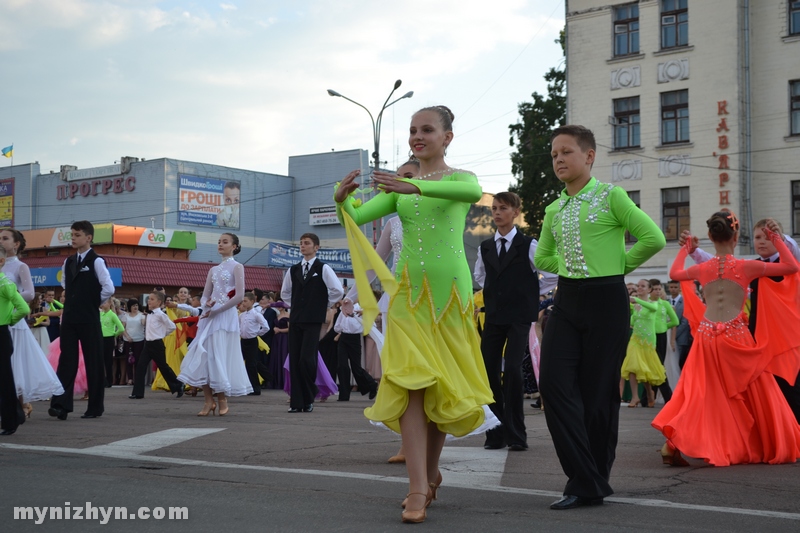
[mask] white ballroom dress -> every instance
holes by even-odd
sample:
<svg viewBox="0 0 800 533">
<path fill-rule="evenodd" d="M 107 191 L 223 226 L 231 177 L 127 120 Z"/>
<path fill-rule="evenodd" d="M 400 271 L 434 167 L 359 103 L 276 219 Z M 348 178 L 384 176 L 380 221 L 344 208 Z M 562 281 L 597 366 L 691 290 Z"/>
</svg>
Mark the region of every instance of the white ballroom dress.
<svg viewBox="0 0 800 533">
<path fill-rule="evenodd" d="M 191 386 L 198 387 L 209 385 L 214 393 L 223 393 L 227 396 L 241 396 L 253 392 L 245 367 L 241 350 L 239 321 L 236 305 L 231 300 L 234 295 L 244 295 L 244 277 L 243 266 L 230 257 L 211 269 L 201 300 L 204 307 L 203 313 L 211 309 L 221 309 L 213 317 L 199 319 L 197 336 L 190 345 L 187 353 L 182 362 L 178 380 Z M 210 307 L 206 307 L 210 299 L 214 304 Z M 233 273 L 238 269 L 238 276 Z"/>
<path fill-rule="evenodd" d="M 64 390 L 55 372 L 49 363 L 46 356 L 25 320 L 21 320 L 14 325 L 9 327 L 14 349 L 11 360 L 14 378 L 17 390 L 17 396 L 21 395 L 25 402 L 46 400 L 55 395 L 63 394 Z M 7 257 L 2 271 L 9 279 L 15 283 L 20 294 L 27 303 L 34 299 L 34 287 L 28 266 L 15 257 Z"/>
</svg>

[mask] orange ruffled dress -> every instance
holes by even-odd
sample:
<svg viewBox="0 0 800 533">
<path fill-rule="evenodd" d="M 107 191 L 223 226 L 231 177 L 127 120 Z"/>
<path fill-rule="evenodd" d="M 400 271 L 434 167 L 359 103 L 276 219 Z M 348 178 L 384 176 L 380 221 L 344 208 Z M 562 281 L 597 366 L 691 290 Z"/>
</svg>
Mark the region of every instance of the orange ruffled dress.
<svg viewBox="0 0 800 533">
<path fill-rule="evenodd" d="M 754 463 L 794 463 L 800 456 L 800 429 L 773 376 L 777 374 L 793 384 L 800 368 L 800 328 L 787 326 L 800 323 L 799 299 L 800 277 L 794 273 L 778 283 L 761 276 L 770 275 L 767 263 L 737 259 L 729 255 L 722 266 L 719 257 L 689 268 L 685 274 L 700 281 L 704 288 L 710 282 L 721 279 L 733 281 L 747 291 L 750 280 L 759 277 L 759 310 L 756 329 L 757 342 L 752 338 L 744 312 L 728 322 L 712 322 L 704 318 L 705 306 L 696 295 L 693 281 L 681 281 L 685 315 L 690 323 L 695 340 L 672 398 L 654 419 L 652 426 L 662 432 L 672 446 L 689 456 L 700 458 L 715 466 Z M 687 252 L 682 247 L 669 274 L 674 278 L 686 278 L 682 271 Z M 783 243 L 778 240 L 774 243 L 781 253 L 781 262 L 794 261 Z"/>
</svg>

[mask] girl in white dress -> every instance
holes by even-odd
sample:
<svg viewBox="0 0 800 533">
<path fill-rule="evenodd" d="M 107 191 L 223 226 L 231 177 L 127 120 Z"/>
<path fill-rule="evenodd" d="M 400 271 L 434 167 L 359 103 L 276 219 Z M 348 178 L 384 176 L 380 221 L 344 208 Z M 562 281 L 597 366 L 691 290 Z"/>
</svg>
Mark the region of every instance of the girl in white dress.
<svg viewBox="0 0 800 533">
<path fill-rule="evenodd" d="M 50 396 L 64 394 L 63 387 L 36 339 L 25 321 L 20 321 L 9 327 L 14 348 L 11 360 L 17 392 L 26 417 L 30 417 L 33 408 L 29 402 L 47 400 Z M 5 229 L 0 232 L 0 244 L 6 251 L 7 257 L 2 272 L 15 283 L 20 294 L 26 302 L 31 302 L 35 294 L 29 267 L 20 261 L 16 254 L 24 250 L 26 242 L 22 233 L 14 229 Z"/>
<path fill-rule="evenodd" d="M 241 396 L 253 392 L 244 364 L 240 342 L 240 333 L 237 306 L 244 297 L 244 268 L 232 258 L 241 250 L 238 237 L 230 233 L 224 233 L 219 237 L 218 250 L 223 259 L 221 263 L 210 270 L 201 300 L 204 311 L 198 323 L 198 332 L 182 362 L 178 379 L 191 386 L 203 388 L 205 403 L 198 416 L 207 416 L 218 408 L 212 395 L 216 394 L 219 405 L 219 416 L 225 415 L 228 411 L 227 396 Z"/>
</svg>

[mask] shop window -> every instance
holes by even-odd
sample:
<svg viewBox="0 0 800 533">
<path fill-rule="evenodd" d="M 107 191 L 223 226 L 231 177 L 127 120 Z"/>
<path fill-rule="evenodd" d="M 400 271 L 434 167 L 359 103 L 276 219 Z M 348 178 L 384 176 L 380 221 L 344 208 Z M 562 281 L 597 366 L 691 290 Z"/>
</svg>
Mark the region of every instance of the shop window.
<svg viewBox="0 0 800 533">
<path fill-rule="evenodd" d="M 690 229 L 690 202 L 689 187 L 662 189 L 662 229 L 668 241 L 677 241 L 682 231 Z"/>
<path fill-rule="evenodd" d="M 792 210 L 792 230 L 794 236 L 800 234 L 800 181 L 792 181 L 791 184 Z"/>
<path fill-rule="evenodd" d="M 623 56 L 639 53 L 639 8 L 638 4 L 629 4 L 613 8 L 614 23 L 613 27 L 614 33 L 614 56 Z"/>
<path fill-rule="evenodd" d="M 661 93 L 661 144 L 667 144 L 685 142 L 689 142 L 689 121 L 688 90 L 681 90 Z"/>
<path fill-rule="evenodd" d="M 641 207 L 640 202 L 640 191 L 628 191 L 627 193 L 629 197 L 634 203 L 637 207 Z M 631 244 L 637 242 L 637 239 L 626 230 L 625 235 L 625 243 Z"/>
<path fill-rule="evenodd" d="M 688 0 L 662 0 L 661 7 L 661 49 L 673 48 L 688 45 Z"/>
<path fill-rule="evenodd" d="M 800 135 L 800 80 L 789 81 L 790 85 L 790 135 Z"/>
<path fill-rule="evenodd" d="M 618 149 L 636 147 L 640 147 L 640 113 L 639 96 L 634 97 L 617 99 L 613 100 L 614 110 L 614 148 Z"/>
</svg>

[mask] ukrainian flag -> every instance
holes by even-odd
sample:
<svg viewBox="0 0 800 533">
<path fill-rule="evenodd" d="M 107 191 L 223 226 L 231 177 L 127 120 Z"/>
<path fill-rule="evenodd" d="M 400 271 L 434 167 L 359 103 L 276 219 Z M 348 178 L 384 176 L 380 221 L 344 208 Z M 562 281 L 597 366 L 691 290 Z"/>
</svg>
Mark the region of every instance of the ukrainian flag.
<svg viewBox="0 0 800 533">
<path fill-rule="evenodd" d="M 9 158 L 13 157 L 13 144 L 7 147 L 3 148 L 2 148 L 1 152 L 3 156 Z"/>
</svg>

